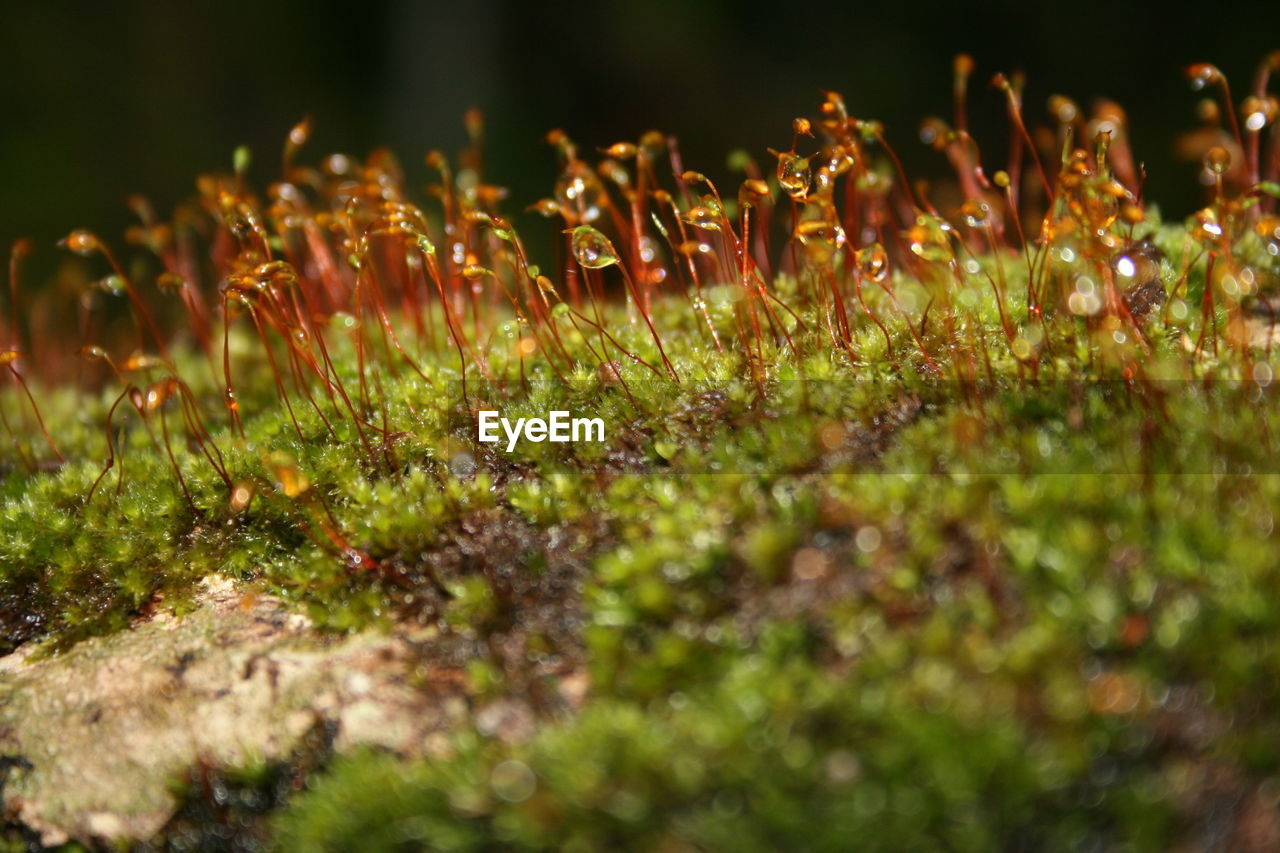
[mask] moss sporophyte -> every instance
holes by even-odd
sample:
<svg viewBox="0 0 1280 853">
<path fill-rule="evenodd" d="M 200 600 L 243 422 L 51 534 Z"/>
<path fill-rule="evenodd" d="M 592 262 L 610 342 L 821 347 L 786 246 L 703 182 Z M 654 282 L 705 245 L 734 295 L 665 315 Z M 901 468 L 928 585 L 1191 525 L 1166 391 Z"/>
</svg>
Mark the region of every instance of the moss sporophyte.
<svg viewBox="0 0 1280 853">
<path fill-rule="evenodd" d="M 1204 206 L 1182 222 L 1166 222 L 1148 197 L 1123 110 L 1052 97 L 1044 125 L 1017 76 L 992 80 L 1009 125 L 1008 157 L 996 165 L 967 129 L 971 60 L 956 60 L 954 117 L 924 121 L 919 134 L 951 175 L 931 185 L 910 180 L 882 124 L 853 115 L 841 94 L 826 91 L 815 119 L 796 119 L 765 163 L 739 152 L 719 177 L 688 169 L 675 138 L 653 131 L 589 154 L 559 130 L 548 135 L 559 162 L 547 196 L 514 215 L 480 166 L 481 116 L 467 117 L 472 142 L 457 160 L 428 153 L 432 182 L 420 200 L 390 151 L 303 163 L 307 124 L 290 133 L 278 179 L 256 190 L 246 151 L 164 220 L 142 199 L 121 247 L 82 229 L 64 239 L 77 273 L 55 289 L 22 282 L 28 244 L 14 246 L 0 360 L 4 450 L 0 473 L 0 648 L 39 642 L 49 652 L 197 604 L 201 580 L 225 575 L 304 611 L 319 628 L 415 630 L 404 688 L 461 695 L 485 713 L 424 764 L 384 755 L 351 759 L 280 823 L 302 847 L 405 845 L 427 837 L 467 850 L 517 839 L 527 847 L 722 849 L 742 842 L 893 837 L 900 847 L 1099 847 L 1172 843 L 1192 806 L 1247 802 L 1274 816 L 1277 702 L 1274 513 L 1279 504 L 1274 347 L 1280 311 L 1280 149 L 1271 54 L 1238 105 L 1218 68 L 1196 64 L 1187 73 L 1209 99 L 1184 146 L 1199 164 Z"/>
</svg>

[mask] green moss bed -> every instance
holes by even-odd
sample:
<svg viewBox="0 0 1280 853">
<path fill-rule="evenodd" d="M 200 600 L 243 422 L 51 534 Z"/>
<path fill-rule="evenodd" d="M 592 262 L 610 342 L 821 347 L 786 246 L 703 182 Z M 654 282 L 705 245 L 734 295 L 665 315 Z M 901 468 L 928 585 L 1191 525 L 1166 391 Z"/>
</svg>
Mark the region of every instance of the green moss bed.
<svg viewBox="0 0 1280 853">
<path fill-rule="evenodd" d="M 334 311 L 327 330 L 328 388 L 344 387 L 352 405 L 284 370 L 297 353 L 241 313 L 226 340 L 240 422 L 227 416 L 220 332 L 206 351 L 190 332 L 172 339 L 169 355 L 128 375 L 142 392 L 179 375 L 203 418 L 205 443 L 174 397 L 107 415 L 123 386 L 106 377 L 94 389 L 28 377 L 61 463 L 16 383 L 2 391 L 12 437 L 0 481 L 0 647 L 46 661 L 164 614 L 183 619 L 210 574 L 282 599 L 326 633 L 434 631 L 418 650 L 417 677 L 456 672 L 470 710 L 424 753 L 334 748 L 322 725 L 291 760 L 199 767 L 173 781 L 181 805 L 158 838 L 68 843 L 182 850 L 829 850 L 1264 849 L 1280 840 L 1280 562 L 1275 529 L 1280 496 L 1272 354 L 1248 308 L 1276 282 L 1275 242 L 1245 205 L 1214 204 L 1228 231 L 1230 263 L 1203 218 L 1162 225 L 1154 208 L 1105 222 L 1111 242 L 1060 225 L 1106 195 L 1104 167 L 1080 189 L 1064 157 L 1055 229 L 1035 248 L 990 251 L 984 214 L 961 228 L 969 253 L 924 210 L 892 240 L 887 278 L 868 254 L 831 256 L 808 229 L 788 270 L 769 276 L 767 299 L 742 282 L 679 280 L 638 301 L 636 262 L 576 253 L 582 282 L 609 291 L 598 303 L 573 302 L 564 285 L 536 311 L 538 272 L 494 247 L 515 244 L 503 221 L 486 223 L 490 273 L 454 277 L 517 290 L 516 301 L 453 314 L 428 299 L 416 324 L 391 311 L 402 358 L 376 318 Z M 560 409 L 605 420 L 604 443 L 522 444 L 510 453 L 475 440 L 479 409 L 529 417 Z M 1140 237 L 1161 297 L 1152 311 L 1086 302 Z M 233 206 L 220 227 L 252 257 L 253 223 Z M 791 190 L 785 159 L 767 188 L 783 218 Z M 848 310 L 843 328 L 822 293 L 833 273 Z M 485 709 L 519 707 L 531 724 L 496 725 Z M 39 844 L 31 831 L 11 823 L 3 836 L 13 850 Z M 885 163 L 858 173 L 865 190 L 894 175 Z M 451 324 L 465 315 L 466 353 L 450 343 Z M 747 195 L 707 213 L 735 221 Z M 12 780 L 31 759 L 9 754 L 0 765 Z M 859 143 L 876 152 L 876 127 L 859 127 Z M 361 280 L 359 248 L 342 273 Z M 284 374 L 285 403 L 267 353 Z"/>
</svg>

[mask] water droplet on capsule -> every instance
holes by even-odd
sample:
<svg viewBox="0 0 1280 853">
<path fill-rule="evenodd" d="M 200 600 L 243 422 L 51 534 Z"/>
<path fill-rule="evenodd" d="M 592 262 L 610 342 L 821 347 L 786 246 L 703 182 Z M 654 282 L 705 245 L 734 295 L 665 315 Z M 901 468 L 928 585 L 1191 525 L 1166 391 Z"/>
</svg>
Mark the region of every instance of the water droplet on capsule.
<svg viewBox="0 0 1280 853">
<path fill-rule="evenodd" d="M 99 249 L 101 245 L 97 237 L 89 231 L 80 229 L 73 231 L 66 237 L 59 241 L 59 245 L 81 255 L 87 255 Z"/>
<path fill-rule="evenodd" d="M 779 185 L 794 198 L 803 198 L 807 193 L 812 177 L 809 161 L 794 154 L 781 152 L 778 156 L 778 164 L 777 177 Z"/>
<path fill-rule="evenodd" d="M 1197 63 L 1188 67 L 1187 74 L 1193 89 L 1198 91 L 1213 83 L 1220 81 L 1223 77 L 1221 71 L 1214 65 L 1207 63 Z"/>
<path fill-rule="evenodd" d="M 960 211 L 967 225 L 972 228 L 983 228 L 989 224 L 991 212 L 990 207 L 986 202 L 980 199 L 973 198 L 966 201 L 961 207 Z"/>
<path fill-rule="evenodd" d="M 125 286 L 124 279 L 120 276 L 116 274 L 109 274 L 96 282 L 96 287 L 103 292 L 115 296 L 119 296 L 125 294 Z"/>
<path fill-rule="evenodd" d="M 713 248 L 710 244 L 703 242 L 694 240 L 690 240 L 680 244 L 676 249 L 682 254 L 691 257 L 702 254 L 712 254 Z"/>
<path fill-rule="evenodd" d="M 586 164 L 575 160 L 566 165 L 565 169 L 556 185 L 555 194 L 561 211 L 576 211 L 583 222 L 592 222 L 600 217 L 604 196 L 604 190 L 595 174 Z"/>
<path fill-rule="evenodd" d="M 1256 132 L 1260 130 L 1274 119 L 1276 112 L 1276 100 L 1272 98 L 1260 98 L 1256 96 L 1249 96 L 1244 100 L 1241 111 L 1244 115 L 1244 125 L 1248 130 Z"/>
<path fill-rule="evenodd" d="M 572 229 L 572 247 L 575 258 L 582 267 L 592 269 L 601 269 L 618 263 L 620 259 L 612 244 L 605 235 L 591 226 L 583 225 Z"/>
<path fill-rule="evenodd" d="M 796 227 L 796 238 L 805 249 L 810 258 L 817 263 L 822 264 L 828 262 L 847 241 L 846 234 L 840 225 L 824 220 L 815 219 L 802 222 Z"/>
<path fill-rule="evenodd" d="M 1226 173 L 1229 168 L 1231 161 L 1230 153 L 1223 147 L 1219 146 L 1214 146 L 1204 155 L 1204 165 L 1207 170 L 1216 175 L 1222 175 Z"/>
<path fill-rule="evenodd" d="M 309 119 L 304 119 L 291 129 L 288 135 L 288 139 L 291 144 L 295 146 L 300 146 L 306 143 L 310 135 L 310 123 Z"/>
<path fill-rule="evenodd" d="M 525 209 L 532 212 L 536 212 L 544 217 L 551 218 L 560 214 L 560 206 L 554 199 L 544 198 Z"/>
<path fill-rule="evenodd" d="M 856 261 L 863 277 L 869 281 L 880 282 L 886 278 L 888 273 L 888 257 L 886 251 L 880 243 L 873 243 L 861 249 L 856 254 Z"/>
<path fill-rule="evenodd" d="M 709 230 L 722 230 L 714 211 L 705 206 L 700 205 L 692 208 L 680 216 L 687 223 L 697 227 Z"/>
</svg>

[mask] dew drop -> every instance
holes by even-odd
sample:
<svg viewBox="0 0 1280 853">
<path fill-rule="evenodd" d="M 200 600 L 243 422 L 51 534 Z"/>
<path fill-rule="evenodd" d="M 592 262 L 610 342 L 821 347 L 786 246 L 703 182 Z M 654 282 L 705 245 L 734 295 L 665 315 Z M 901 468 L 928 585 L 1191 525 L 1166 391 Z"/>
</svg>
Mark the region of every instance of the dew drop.
<svg viewBox="0 0 1280 853">
<path fill-rule="evenodd" d="M 1224 148 L 1220 146 L 1214 146 L 1204 155 L 1204 165 L 1207 170 L 1216 175 L 1222 175 L 1226 173 L 1230 166 L 1231 162 L 1231 157 L 1229 152 Z"/>
<path fill-rule="evenodd" d="M 966 201 L 961 207 L 960 211 L 967 225 L 972 228 L 983 228 L 990 224 L 990 218 L 991 212 L 990 207 L 984 200 L 973 198 Z"/>
<path fill-rule="evenodd" d="M 888 256 L 882 245 L 878 243 L 873 243 L 859 250 L 856 255 L 856 260 L 860 271 L 865 279 L 875 282 L 884 281 L 888 273 Z"/>
<path fill-rule="evenodd" d="M 810 258 L 820 264 L 828 262 L 847 241 L 846 234 L 840 225 L 823 220 L 809 220 L 799 223 L 796 229 L 796 237 L 799 243 L 804 246 Z"/>
<path fill-rule="evenodd" d="M 560 214 L 561 210 L 559 203 L 553 199 L 545 198 L 526 208 L 532 212 L 536 212 L 546 218 L 551 218 Z"/>
<path fill-rule="evenodd" d="M 1197 63 L 1188 67 L 1187 75 L 1193 89 L 1197 91 L 1202 90 L 1207 86 L 1223 79 L 1221 71 L 1214 65 L 1207 63 Z"/>
<path fill-rule="evenodd" d="M 453 455 L 450 459 L 448 464 L 451 475 L 458 479 L 466 479 L 470 477 L 475 473 L 477 466 L 476 462 L 471 453 L 464 450 Z"/>
<path fill-rule="evenodd" d="M 681 216 L 682 220 L 693 226 L 709 230 L 722 230 L 714 211 L 705 206 L 700 205 L 692 208 Z"/>
<path fill-rule="evenodd" d="M 99 249 L 101 245 L 97 237 L 89 231 L 83 230 L 74 230 L 58 244 L 80 255 L 88 255 Z"/>
<path fill-rule="evenodd" d="M 96 287 L 103 292 L 115 296 L 122 296 L 125 292 L 125 284 L 123 278 L 116 274 L 109 274 L 96 282 Z"/>
<path fill-rule="evenodd" d="M 590 269 L 601 269 L 619 263 L 620 258 L 608 238 L 598 230 L 588 225 L 581 225 L 572 230 L 572 247 L 576 260 L 582 267 Z"/>
<path fill-rule="evenodd" d="M 812 177 L 812 173 L 808 159 L 789 153 L 778 154 L 778 164 L 777 177 L 779 185 L 794 198 L 803 198 L 807 193 Z"/>
<path fill-rule="evenodd" d="M 555 194 L 561 210 L 576 211 L 583 222 L 592 222 L 600 217 L 604 198 L 604 190 L 599 180 L 591 169 L 580 161 L 572 161 L 566 167 L 556 185 Z"/>
</svg>

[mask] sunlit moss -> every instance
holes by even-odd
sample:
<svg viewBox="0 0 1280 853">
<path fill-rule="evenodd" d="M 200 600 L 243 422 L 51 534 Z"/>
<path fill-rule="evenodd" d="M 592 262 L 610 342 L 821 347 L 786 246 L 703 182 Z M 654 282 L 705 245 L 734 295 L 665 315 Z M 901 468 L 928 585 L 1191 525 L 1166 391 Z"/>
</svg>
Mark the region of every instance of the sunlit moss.
<svg viewBox="0 0 1280 853">
<path fill-rule="evenodd" d="M 440 212 L 405 202 L 400 171 L 387 154 L 288 172 L 264 206 L 237 175 L 201 179 L 201 202 L 174 226 L 207 243 L 219 281 L 217 322 L 169 268 L 155 282 L 192 299 L 166 308 L 186 338 L 168 342 L 106 244 L 76 231 L 65 246 L 110 268 L 99 289 L 128 300 L 144 351 L 120 359 L 88 346 L 102 390 L 40 381 L 0 388 L 11 421 L 0 490 L 0 651 L 45 640 L 44 652 L 122 628 L 157 608 L 185 609 L 199 578 L 219 573 L 282 595 L 328 630 L 426 623 L 449 648 L 474 703 L 521 702 L 539 722 L 533 735 L 456 731 L 430 761 L 365 754 L 340 760 L 274 823 L 282 849 L 656 849 L 835 849 L 1167 847 L 1221 797 L 1272 797 L 1276 762 L 1280 554 L 1275 546 L 1275 368 L 1265 297 L 1280 275 L 1271 185 L 1226 170 L 1220 146 L 1205 152 L 1213 201 L 1183 224 L 1142 205 L 1124 133 L 1106 133 L 1023 176 L 1045 200 L 1029 243 L 1007 173 L 987 185 L 960 134 L 927 122 L 966 196 L 950 222 L 900 181 L 880 125 L 851 117 L 838 93 L 827 93 L 820 125 L 800 120 L 772 178 L 751 177 L 727 200 L 703 174 L 684 171 L 675 192 L 650 188 L 651 217 L 622 215 L 667 148 L 659 134 L 614 146 L 596 170 L 557 132 L 562 175 L 537 211 L 560 220 L 573 269 L 554 280 L 531 264 L 515 226 L 497 213 L 501 192 L 430 154 Z M 476 441 L 480 409 L 529 418 L 560 409 L 604 419 L 605 443 L 524 443 L 509 451 Z M 787 226 L 785 246 L 749 248 L 765 209 Z M 1017 130 L 1022 121 L 1010 83 L 998 77 Z M 565 699 L 560 677 L 577 677 L 586 695 Z M 797 150 L 816 128 L 825 138 L 818 153 Z"/>
</svg>

